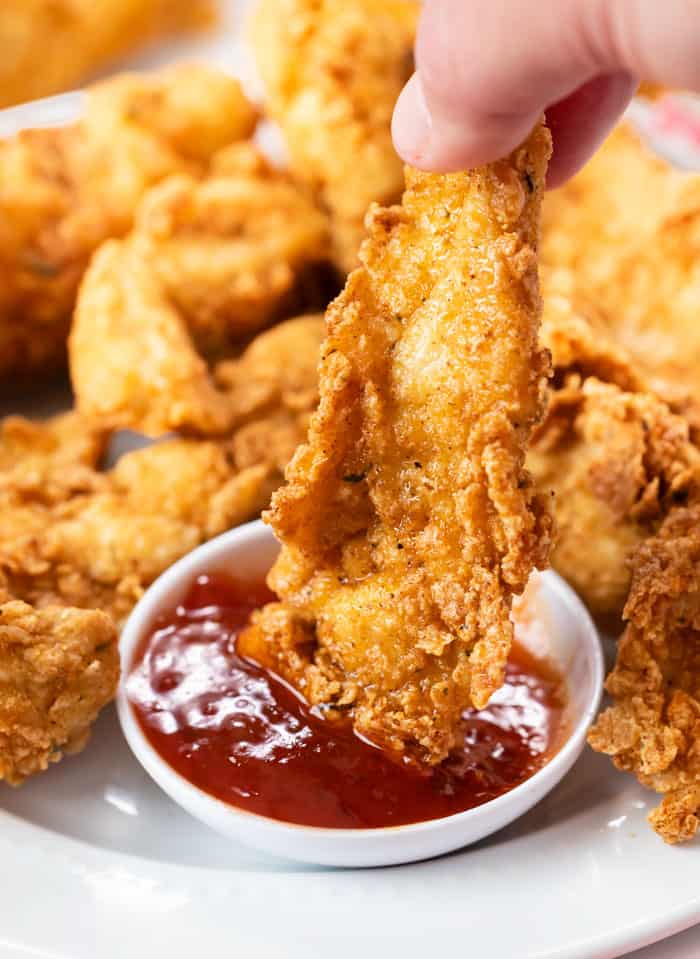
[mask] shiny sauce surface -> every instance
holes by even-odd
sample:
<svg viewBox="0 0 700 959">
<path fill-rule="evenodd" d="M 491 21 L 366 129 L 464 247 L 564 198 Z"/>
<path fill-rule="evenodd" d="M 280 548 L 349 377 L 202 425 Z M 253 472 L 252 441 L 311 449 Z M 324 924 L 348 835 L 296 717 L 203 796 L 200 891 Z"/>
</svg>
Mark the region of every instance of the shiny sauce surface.
<svg viewBox="0 0 700 959">
<path fill-rule="evenodd" d="M 516 643 L 507 669 L 506 682 L 483 711 L 467 710 L 464 719 L 464 746 L 437 768 L 424 772 L 400 763 L 354 734 L 352 727 L 326 721 L 278 677 L 236 653 L 236 638 L 254 610 L 273 598 L 263 583 L 246 584 L 224 576 L 199 576 L 178 608 L 162 613 L 140 647 L 127 683 L 127 693 L 136 716 L 149 742 L 168 764 L 197 787 L 230 804 L 269 817 L 300 824 L 340 828 L 384 827 L 433 819 L 470 809 L 509 791 L 541 768 L 561 745 L 564 705 L 562 681 L 555 671 Z"/>
</svg>

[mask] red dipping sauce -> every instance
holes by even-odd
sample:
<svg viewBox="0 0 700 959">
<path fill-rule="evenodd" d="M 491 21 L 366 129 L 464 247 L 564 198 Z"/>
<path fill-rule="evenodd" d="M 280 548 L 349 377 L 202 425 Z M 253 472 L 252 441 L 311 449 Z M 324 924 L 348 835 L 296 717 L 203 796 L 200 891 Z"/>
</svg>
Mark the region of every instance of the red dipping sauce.
<svg viewBox="0 0 700 959">
<path fill-rule="evenodd" d="M 263 584 L 245 584 L 221 575 L 198 577 L 180 606 L 160 616 L 138 650 L 126 690 L 136 716 L 149 742 L 168 764 L 197 787 L 234 806 L 275 819 L 317 827 L 352 828 L 384 827 L 430 820 L 470 809 L 505 793 L 540 769 L 559 747 L 562 737 L 562 681 L 552 668 L 516 644 L 507 669 L 506 682 L 483 711 L 466 711 L 464 748 L 435 769 L 424 772 L 397 762 L 353 733 L 352 728 L 325 721 L 281 679 L 236 652 L 236 638 L 254 610 L 274 597 Z"/>
</svg>

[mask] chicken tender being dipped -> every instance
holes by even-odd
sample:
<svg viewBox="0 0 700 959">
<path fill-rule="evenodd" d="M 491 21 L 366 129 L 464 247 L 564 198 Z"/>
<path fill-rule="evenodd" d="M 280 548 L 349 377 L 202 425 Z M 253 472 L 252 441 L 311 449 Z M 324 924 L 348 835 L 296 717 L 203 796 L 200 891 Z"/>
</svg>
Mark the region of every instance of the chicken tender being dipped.
<svg viewBox="0 0 700 959">
<path fill-rule="evenodd" d="M 540 124 L 527 142 L 508 158 L 484 168 L 458 174 L 434 175 L 408 169 L 402 206 L 371 208 L 360 268 L 350 275 L 345 290 L 329 308 L 320 369 L 320 405 L 311 422 L 308 444 L 298 450 L 266 517 L 284 545 L 268 581 L 281 600 L 260 610 L 241 640 L 240 650 L 281 674 L 331 717 L 350 715 L 358 732 L 397 754 L 426 763 L 439 763 L 457 742 L 464 708 L 483 706 L 502 682 L 513 635 L 512 598 L 523 591 L 533 569 L 547 563 L 551 521 L 523 466 L 529 434 L 542 415 L 548 356 L 539 347 L 540 301 L 537 273 L 539 213 L 551 138 Z"/>
</svg>

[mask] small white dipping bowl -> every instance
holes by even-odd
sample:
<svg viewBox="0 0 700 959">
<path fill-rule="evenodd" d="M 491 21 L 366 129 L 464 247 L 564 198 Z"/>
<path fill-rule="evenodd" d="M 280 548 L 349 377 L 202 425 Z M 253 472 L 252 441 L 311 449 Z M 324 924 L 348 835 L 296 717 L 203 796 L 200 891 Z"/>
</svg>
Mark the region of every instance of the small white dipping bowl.
<svg viewBox="0 0 700 959">
<path fill-rule="evenodd" d="M 567 773 L 584 747 L 586 732 L 600 704 L 604 671 L 603 659 L 598 634 L 583 604 L 561 578 L 551 571 L 538 575 L 531 605 L 544 628 L 533 630 L 536 654 L 546 653 L 568 679 L 568 733 L 562 747 L 543 768 L 509 792 L 478 807 L 443 818 L 394 827 L 363 829 L 340 829 L 303 826 L 268 818 L 230 805 L 197 788 L 168 765 L 146 739 L 127 698 L 124 681 L 131 671 L 134 654 L 160 612 L 176 607 L 197 575 L 224 572 L 246 580 L 264 577 L 275 558 L 279 547 L 272 533 L 260 520 L 238 527 L 200 547 L 173 565 L 149 588 L 128 619 L 121 640 L 123 678 L 116 702 L 123 731 L 132 751 L 149 774 L 176 803 L 220 833 L 275 855 L 317 864 L 345 867 L 364 867 L 394 865 L 433 857 L 471 844 L 511 823 L 542 799 Z M 527 630 L 519 639 L 529 646 Z M 542 649 L 542 636 L 547 637 L 548 649 Z"/>
</svg>

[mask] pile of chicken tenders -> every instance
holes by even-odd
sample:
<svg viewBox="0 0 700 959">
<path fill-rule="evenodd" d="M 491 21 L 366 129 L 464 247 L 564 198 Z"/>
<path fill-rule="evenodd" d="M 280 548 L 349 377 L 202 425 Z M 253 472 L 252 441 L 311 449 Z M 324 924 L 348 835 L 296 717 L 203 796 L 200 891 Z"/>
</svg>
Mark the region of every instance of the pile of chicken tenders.
<svg viewBox="0 0 700 959">
<path fill-rule="evenodd" d="M 700 824 L 700 177 L 673 169 L 623 123 L 571 183 L 544 194 L 550 137 L 543 123 L 512 156 L 478 170 L 440 176 L 403 168 L 391 145 L 390 122 L 395 98 L 410 75 L 417 6 L 412 0 L 259 0 L 247 32 L 265 89 L 264 105 L 252 104 L 234 78 L 202 65 L 178 65 L 157 73 L 116 75 L 89 88 L 81 120 L 60 128 L 24 131 L 0 142 L 0 371 L 12 397 L 25 397 L 68 368 L 75 407 L 45 421 L 8 416 L 0 426 L 0 779 L 15 785 L 86 743 L 92 723 L 117 689 L 119 628 L 146 587 L 179 556 L 230 527 L 265 514 L 283 545 L 269 580 L 280 600 L 258 612 L 241 640 L 243 651 L 287 678 L 330 717 L 349 715 L 360 733 L 414 762 L 440 763 L 453 747 L 463 709 L 484 704 L 501 683 L 512 637 L 511 606 L 534 570 L 550 563 L 574 586 L 595 616 L 621 637 L 607 687 L 611 700 L 590 731 L 589 744 L 663 797 L 649 821 L 668 843 L 691 838 Z M 268 159 L 255 132 L 270 120 L 280 128 L 288 154 L 283 167 Z M 109 444 L 126 428 L 151 441 L 105 467 Z"/>
</svg>

